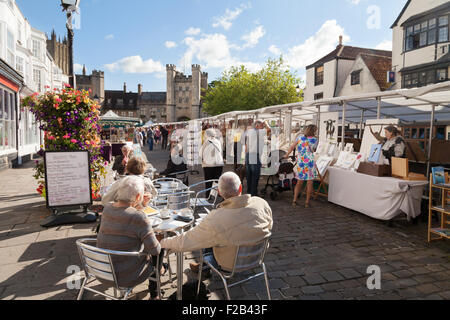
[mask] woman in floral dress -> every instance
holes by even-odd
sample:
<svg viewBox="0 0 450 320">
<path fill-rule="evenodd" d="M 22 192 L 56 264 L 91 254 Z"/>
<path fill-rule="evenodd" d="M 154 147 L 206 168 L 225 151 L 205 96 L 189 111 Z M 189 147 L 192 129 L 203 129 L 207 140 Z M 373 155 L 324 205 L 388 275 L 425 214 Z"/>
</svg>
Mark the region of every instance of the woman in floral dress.
<svg viewBox="0 0 450 320">
<path fill-rule="evenodd" d="M 314 152 L 317 148 L 318 140 L 316 136 L 317 126 L 313 125 L 308 125 L 303 134 L 299 135 L 296 141 L 290 148 L 285 158 L 287 158 L 296 148 L 297 154 L 297 164 L 294 168 L 294 172 L 298 181 L 295 188 L 294 195 L 293 206 L 297 206 L 297 200 L 302 190 L 303 181 L 307 181 L 307 196 L 305 208 L 309 208 L 310 199 L 313 192 L 313 181 L 317 178 L 317 174 L 314 157 Z"/>
</svg>

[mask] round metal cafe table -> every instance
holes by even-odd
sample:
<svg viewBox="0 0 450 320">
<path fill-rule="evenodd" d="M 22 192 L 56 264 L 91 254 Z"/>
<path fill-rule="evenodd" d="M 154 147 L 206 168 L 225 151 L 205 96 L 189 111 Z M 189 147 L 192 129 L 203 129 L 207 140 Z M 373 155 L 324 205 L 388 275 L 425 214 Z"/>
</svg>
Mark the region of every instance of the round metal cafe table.
<svg viewBox="0 0 450 320">
<path fill-rule="evenodd" d="M 161 224 L 153 228 L 156 234 L 162 234 L 167 235 L 167 233 L 171 232 L 177 235 L 182 234 L 188 228 L 194 225 L 195 220 L 193 217 L 191 222 L 187 222 L 179 221 L 174 219 L 174 215 L 172 214 L 171 218 L 167 219 L 162 219 L 163 221 Z M 185 253 L 181 252 L 176 253 L 177 259 L 177 300 L 182 300 L 183 273 L 184 269 L 184 254 Z M 154 216 L 160 218 L 161 218 L 159 214 Z"/>
</svg>

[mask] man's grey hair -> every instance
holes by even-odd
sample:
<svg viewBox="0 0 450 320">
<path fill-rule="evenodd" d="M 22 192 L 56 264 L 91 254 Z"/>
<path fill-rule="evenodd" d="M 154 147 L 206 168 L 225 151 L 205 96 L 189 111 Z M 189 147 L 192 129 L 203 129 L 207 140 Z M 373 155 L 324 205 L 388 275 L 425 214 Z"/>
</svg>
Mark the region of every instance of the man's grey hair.
<svg viewBox="0 0 450 320">
<path fill-rule="evenodd" d="M 217 134 L 216 136 L 216 130 L 212 128 L 208 129 L 205 132 L 206 136 L 212 138 L 216 138 Z"/>
<path fill-rule="evenodd" d="M 136 198 L 139 194 L 140 197 L 144 196 L 145 188 L 143 179 L 137 176 L 130 176 L 121 180 L 118 188 L 117 195 L 115 199 L 117 201 L 122 201 L 127 203 L 131 203 L 135 202 Z"/>
<path fill-rule="evenodd" d="M 128 145 L 124 145 L 121 150 L 123 151 L 127 150 L 131 151 L 134 149 L 132 147 Z"/>
<path fill-rule="evenodd" d="M 218 186 L 221 196 L 225 199 L 233 198 L 234 197 L 239 196 L 240 193 L 241 181 L 238 175 L 237 175 L 233 172 L 227 172 L 220 177 L 219 182 L 219 186 Z"/>
</svg>

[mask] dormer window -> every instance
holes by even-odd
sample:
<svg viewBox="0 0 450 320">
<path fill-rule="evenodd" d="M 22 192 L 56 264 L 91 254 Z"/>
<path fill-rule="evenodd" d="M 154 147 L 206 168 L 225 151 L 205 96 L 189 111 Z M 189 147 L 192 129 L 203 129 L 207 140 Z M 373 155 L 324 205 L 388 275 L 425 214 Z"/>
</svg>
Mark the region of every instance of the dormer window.
<svg viewBox="0 0 450 320">
<path fill-rule="evenodd" d="M 318 86 L 323 84 L 324 78 L 324 65 L 315 68 L 315 86 Z"/>
<path fill-rule="evenodd" d="M 360 83 L 360 75 L 362 70 L 358 70 L 351 73 L 351 83 L 352 87 L 354 85 L 359 85 Z"/>
</svg>

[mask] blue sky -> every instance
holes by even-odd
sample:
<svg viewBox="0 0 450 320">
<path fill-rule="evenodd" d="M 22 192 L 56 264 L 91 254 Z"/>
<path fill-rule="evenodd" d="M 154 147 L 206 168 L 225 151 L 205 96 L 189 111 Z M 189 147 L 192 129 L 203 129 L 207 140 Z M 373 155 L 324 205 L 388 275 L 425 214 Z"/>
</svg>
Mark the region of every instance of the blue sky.
<svg viewBox="0 0 450 320">
<path fill-rule="evenodd" d="M 259 69 L 269 57 L 275 58 L 282 54 L 297 75 L 303 77 L 305 73 L 305 66 L 320 58 L 335 48 L 340 34 L 344 35 L 344 43 L 353 46 L 389 49 L 393 36 L 390 28 L 407 0 L 263 0 L 244 1 L 178 0 L 81 0 L 81 28 L 75 31 L 74 60 L 78 69 L 85 63 L 89 73 L 92 69 L 105 70 L 105 89 L 121 89 L 126 81 L 129 90 L 137 91 L 137 84 L 142 83 L 145 91 L 166 91 L 165 64 L 175 64 L 179 70 L 190 74 L 190 64 L 201 64 L 202 70 L 209 73 L 209 82 L 217 78 L 230 66 L 243 64 L 253 71 Z M 61 11 L 60 0 L 16 0 L 23 13 L 33 27 L 49 34 L 54 29 L 62 38 L 65 33 L 65 16 Z"/>
</svg>

